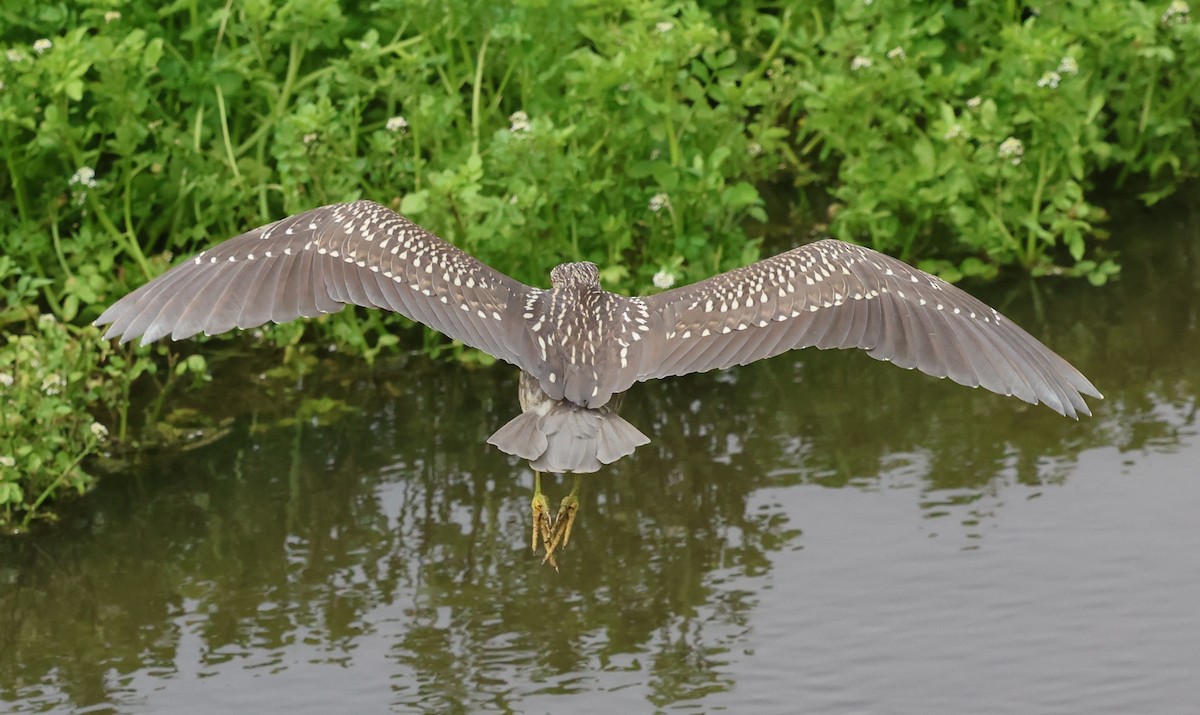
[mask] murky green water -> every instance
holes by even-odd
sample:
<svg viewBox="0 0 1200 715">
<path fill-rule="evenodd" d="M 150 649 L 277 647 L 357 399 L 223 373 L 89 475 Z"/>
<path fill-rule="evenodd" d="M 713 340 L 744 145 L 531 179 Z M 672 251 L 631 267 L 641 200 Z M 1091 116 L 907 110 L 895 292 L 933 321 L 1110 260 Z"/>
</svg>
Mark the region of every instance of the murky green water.
<svg viewBox="0 0 1200 715">
<path fill-rule="evenodd" d="M 528 550 L 529 471 L 483 443 L 515 410 L 516 372 L 505 367 L 473 372 L 414 359 L 365 373 L 328 363 L 300 387 L 255 378 L 236 362 L 221 363 L 208 409 L 235 416 L 229 434 L 203 447 L 149 455 L 134 473 L 110 477 L 51 530 L 0 542 L 0 696 L 14 712 L 627 712 L 1066 713 L 1193 712 L 1200 699 L 1200 444 L 1196 422 L 1200 367 L 1200 218 L 1185 211 L 1143 215 L 1113 227 L 1125 255 L 1123 280 L 1105 289 L 1055 282 L 986 288 L 985 296 L 1078 365 L 1109 396 L 1078 424 L 1037 407 L 925 378 L 854 354 L 796 353 L 740 370 L 636 386 L 623 413 L 655 442 L 584 483 L 583 508 L 560 574 L 541 566 Z M 331 418 L 283 421 L 300 399 L 344 398 L 356 411 Z M 568 485 L 553 482 L 552 503 Z"/>
</svg>

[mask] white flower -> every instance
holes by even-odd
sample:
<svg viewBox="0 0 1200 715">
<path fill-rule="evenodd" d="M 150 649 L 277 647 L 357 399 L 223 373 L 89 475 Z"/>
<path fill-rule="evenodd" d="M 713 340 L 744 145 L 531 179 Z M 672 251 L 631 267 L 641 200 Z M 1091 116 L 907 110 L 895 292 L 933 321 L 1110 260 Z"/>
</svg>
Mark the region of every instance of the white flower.
<svg viewBox="0 0 1200 715">
<path fill-rule="evenodd" d="M 22 62 L 25 58 L 24 54 L 21 50 L 13 48 L 15 49 L 8 49 L 6 53 L 7 60 L 11 63 L 17 63 Z"/>
<path fill-rule="evenodd" d="M 53 324 L 57 322 L 55 315 L 51 313 L 44 313 L 39 315 L 39 323 L 48 324 Z"/>
<path fill-rule="evenodd" d="M 1078 65 L 1076 59 L 1070 56 L 1064 56 L 1061 60 L 1057 70 L 1058 73 L 1064 75 L 1075 75 L 1078 71 Z"/>
<path fill-rule="evenodd" d="M 1189 19 L 1190 12 L 1190 8 L 1188 4 L 1182 0 L 1174 0 L 1168 7 L 1161 17 L 1162 24 L 1183 23 Z"/>
<path fill-rule="evenodd" d="M 391 132 L 396 132 L 405 130 L 408 126 L 407 120 L 402 116 L 395 116 L 388 119 L 386 123 L 386 129 Z"/>
<path fill-rule="evenodd" d="M 43 38 L 36 40 L 33 44 L 33 49 L 40 55 L 52 48 L 54 44 L 48 39 Z"/>
<path fill-rule="evenodd" d="M 998 150 L 998 157 L 1002 159 L 1010 159 L 1014 166 L 1020 164 L 1024 149 L 1023 143 L 1018 139 L 1014 137 L 1009 137 L 1000 144 Z"/>
<path fill-rule="evenodd" d="M 53 396 L 60 394 L 62 387 L 66 384 L 61 375 L 53 374 L 44 379 L 41 387 L 43 392 L 47 395 Z"/>
<path fill-rule="evenodd" d="M 510 126 L 510 132 L 515 133 L 522 133 L 531 131 L 531 125 L 529 117 L 525 111 L 518 111 L 509 116 Z"/>
<path fill-rule="evenodd" d="M 111 23 L 120 19 L 121 19 L 121 12 L 114 10 L 112 10 L 105 13 L 103 17 L 106 24 Z"/>
<path fill-rule="evenodd" d="M 676 279 L 673 273 L 661 270 L 654 274 L 652 281 L 654 286 L 659 289 L 665 290 L 674 285 Z"/>
<path fill-rule="evenodd" d="M 665 22 L 658 22 L 655 27 L 656 31 L 660 33 L 665 33 L 669 32 L 673 29 L 674 25 L 672 22 Z"/>
<path fill-rule="evenodd" d="M 668 195 L 665 193 L 658 193 L 651 198 L 649 202 L 649 208 L 653 213 L 658 213 L 665 208 L 669 209 L 671 205 Z"/>
<path fill-rule="evenodd" d="M 303 134 L 302 139 L 302 143 L 305 145 L 309 145 L 317 141 L 319 137 L 318 133 L 314 132 Z"/>
<path fill-rule="evenodd" d="M 951 140 L 963 136 L 963 128 L 961 124 L 955 123 L 943 135 L 945 140 Z"/>
<path fill-rule="evenodd" d="M 870 58 L 863 56 L 856 56 L 851 60 L 850 69 L 853 71 L 857 71 L 871 67 L 873 63 Z"/>
<path fill-rule="evenodd" d="M 1058 87 L 1061 79 L 1061 76 L 1056 72 L 1051 71 L 1044 74 L 1037 82 L 1037 86 L 1043 88 L 1049 88 L 1053 89 Z"/>
<path fill-rule="evenodd" d="M 899 46 L 897 46 L 887 52 L 887 58 L 895 60 L 902 60 L 906 58 L 906 54 L 903 48 Z"/>
<path fill-rule="evenodd" d="M 7 387 L 11 387 L 14 383 L 14 377 L 9 373 L 0 373 L 0 385 Z"/>
<path fill-rule="evenodd" d="M 977 95 L 968 99 L 966 103 L 968 107 L 973 109 L 981 106 L 982 102 L 981 97 Z"/>
<path fill-rule="evenodd" d="M 97 440 L 102 441 L 108 437 L 109 433 L 106 427 L 102 424 L 98 422 L 93 422 L 90 426 L 90 431 Z"/>
<path fill-rule="evenodd" d="M 752 142 L 747 145 L 746 150 L 748 155 L 752 157 L 756 157 L 762 154 L 763 148 L 758 142 Z"/>
<path fill-rule="evenodd" d="M 15 467 L 15 460 L 12 456 L 4 455 L 0 457 L 0 466 L 11 468 Z"/>
<path fill-rule="evenodd" d="M 95 177 L 95 171 L 90 167 L 84 166 L 77 169 L 69 179 L 69 184 L 73 186 L 76 185 L 81 185 L 87 188 L 95 188 L 97 184 Z"/>
</svg>

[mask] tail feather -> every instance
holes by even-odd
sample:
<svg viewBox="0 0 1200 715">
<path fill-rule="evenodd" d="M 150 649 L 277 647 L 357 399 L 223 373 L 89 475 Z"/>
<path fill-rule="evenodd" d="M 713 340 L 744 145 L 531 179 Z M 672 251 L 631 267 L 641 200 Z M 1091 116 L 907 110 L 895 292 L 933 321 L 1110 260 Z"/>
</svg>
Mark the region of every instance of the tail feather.
<svg viewBox="0 0 1200 715">
<path fill-rule="evenodd" d="M 487 441 L 504 452 L 531 461 L 538 459 L 547 450 L 547 437 L 537 428 L 541 416 L 533 412 L 525 412 L 511 420 L 494 433 Z"/>
<path fill-rule="evenodd" d="M 541 408 L 525 412 L 510 421 L 489 438 L 488 442 L 505 452 L 529 460 L 535 470 L 556 473 L 574 472 L 587 473 L 598 471 L 600 467 L 630 454 L 639 446 L 651 441 L 634 426 L 610 410 L 592 410 L 568 403 L 545 403 Z"/>
<path fill-rule="evenodd" d="M 649 443 L 651 440 L 630 423 L 612 412 L 611 418 L 602 420 L 596 450 L 596 457 L 602 464 L 610 464 L 625 456 L 629 455 L 638 447 Z"/>
<path fill-rule="evenodd" d="M 600 469 L 601 464 L 596 457 L 597 440 L 599 436 L 599 423 L 602 418 L 599 412 L 573 407 L 551 410 L 539 424 L 548 441 L 548 446 L 544 454 L 532 464 L 535 470 L 554 472 L 594 472 Z"/>
</svg>

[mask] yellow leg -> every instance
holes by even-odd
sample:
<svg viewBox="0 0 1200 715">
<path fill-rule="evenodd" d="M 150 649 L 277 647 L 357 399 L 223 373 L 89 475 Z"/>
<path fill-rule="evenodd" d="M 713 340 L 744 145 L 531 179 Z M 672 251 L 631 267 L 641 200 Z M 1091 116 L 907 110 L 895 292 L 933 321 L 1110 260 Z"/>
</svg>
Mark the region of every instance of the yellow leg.
<svg viewBox="0 0 1200 715">
<path fill-rule="evenodd" d="M 548 501 L 541 489 L 541 473 L 535 470 L 534 493 L 531 504 L 532 516 L 532 551 L 536 553 L 539 543 L 539 536 L 542 543 L 548 543 L 551 537 L 551 522 Z"/>
<path fill-rule="evenodd" d="M 578 497 L 582 476 L 577 474 L 574 478 L 573 487 L 569 495 L 563 498 L 553 524 L 553 532 L 550 538 L 543 537 L 546 553 L 542 563 L 550 563 L 554 566 L 554 553 L 559 547 L 564 548 L 568 545 L 573 525 L 579 509 L 579 501 Z"/>
</svg>

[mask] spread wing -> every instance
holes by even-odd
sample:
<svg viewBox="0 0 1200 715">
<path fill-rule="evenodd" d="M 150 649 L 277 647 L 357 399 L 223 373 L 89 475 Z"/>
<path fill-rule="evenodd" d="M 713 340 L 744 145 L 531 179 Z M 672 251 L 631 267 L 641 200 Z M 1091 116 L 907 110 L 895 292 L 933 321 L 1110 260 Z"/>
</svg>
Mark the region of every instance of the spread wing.
<svg viewBox="0 0 1200 715">
<path fill-rule="evenodd" d="M 662 316 L 664 328 L 662 360 L 639 378 L 645 380 L 744 364 L 797 348 L 859 348 L 876 358 L 972 387 L 978 386 L 1033 403 L 1041 402 L 1063 415 L 1091 414 L 1081 395 L 1102 396 L 1080 372 L 1032 336 L 987 305 L 945 281 L 868 248 L 828 238 L 691 285 L 644 298 L 648 305 Z"/>
<path fill-rule="evenodd" d="M 209 334 L 335 312 L 350 304 L 392 310 L 508 362 L 522 367 L 531 350 L 520 311 L 528 298 L 540 292 L 495 270 L 383 206 L 362 200 L 317 208 L 256 229 L 226 241 L 178 265 L 117 301 L 96 320 L 96 325 L 109 325 L 105 337 L 119 337 L 122 343 L 141 336 L 142 345 L 168 335 L 177 340 L 202 332 Z"/>
</svg>

